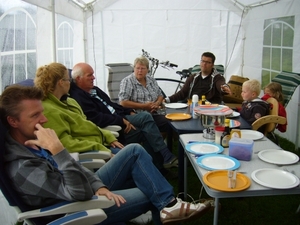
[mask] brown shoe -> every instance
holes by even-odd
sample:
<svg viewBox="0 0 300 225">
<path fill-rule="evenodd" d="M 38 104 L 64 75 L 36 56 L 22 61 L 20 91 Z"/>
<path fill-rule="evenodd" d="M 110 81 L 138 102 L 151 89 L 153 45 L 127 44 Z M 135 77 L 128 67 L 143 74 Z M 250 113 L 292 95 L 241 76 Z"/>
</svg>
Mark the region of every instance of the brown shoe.
<svg viewBox="0 0 300 225">
<path fill-rule="evenodd" d="M 177 157 L 174 157 L 170 162 L 166 163 L 163 164 L 164 168 L 169 169 L 167 168 L 178 167 L 178 161 Z"/>
<path fill-rule="evenodd" d="M 183 201 L 179 198 L 177 198 L 177 202 L 174 206 L 170 207 L 165 207 L 165 208 L 161 210 L 160 215 L 162 223 L 170 225 L 171 224 L 176 224 L 180 222 L 193 220 L 198 218 L 207 212 L 208 212 L 211 206 L 210 201 L 205 202 L 203 203 L 199 203 L 195 204 Z"/>
</svg>

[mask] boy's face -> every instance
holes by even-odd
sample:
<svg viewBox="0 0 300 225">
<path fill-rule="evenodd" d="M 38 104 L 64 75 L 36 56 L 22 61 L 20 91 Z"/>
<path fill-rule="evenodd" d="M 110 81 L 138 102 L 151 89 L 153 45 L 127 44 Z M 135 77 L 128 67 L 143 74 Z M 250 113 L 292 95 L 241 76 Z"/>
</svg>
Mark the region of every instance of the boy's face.
<svg viewBox="0 0 300 225">
<path fill-rule="evenodd" d="M 257 94 L 255 92 L 251 91 L 249 87 L 248 86 L 244 86 L 243 84 L 242 88 L 242 92 L 241 95 L 244 101 L 250 101 L 256 98 L 257 98 Z"/>
</svg>

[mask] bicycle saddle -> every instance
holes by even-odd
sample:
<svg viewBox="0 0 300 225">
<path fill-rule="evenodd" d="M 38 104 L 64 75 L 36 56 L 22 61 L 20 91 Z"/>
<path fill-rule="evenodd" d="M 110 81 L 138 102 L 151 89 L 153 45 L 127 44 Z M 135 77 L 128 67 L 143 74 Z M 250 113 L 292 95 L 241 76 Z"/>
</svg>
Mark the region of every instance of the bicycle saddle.
<svg viewBox="0 0 300 225">
<path fill-rule="evenodd" d="M 177 71 L 176 73 L 180 75 L 182 78 L 186 78 L 190 76 L 191 75 L 191 71 L 187 69 L 183 69 L 182 71 Z"/>
</svg>

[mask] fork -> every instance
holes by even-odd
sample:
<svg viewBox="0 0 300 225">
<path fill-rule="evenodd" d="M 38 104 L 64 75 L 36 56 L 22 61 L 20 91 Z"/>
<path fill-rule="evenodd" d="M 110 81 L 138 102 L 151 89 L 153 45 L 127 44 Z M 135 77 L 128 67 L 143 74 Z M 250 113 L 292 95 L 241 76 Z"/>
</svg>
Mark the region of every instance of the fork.
<svg viewBox="0 0 300 225">
<path fill-rule="evenodd" d="M 228 171 L 227 175 L 228 177 L 228 188 L 232 188 L 232 181 L 233 175 L 233 171 L 229 170 Z"/>
<path fill-rule="evenodd" d="M 288 169 L 284 167 L 283 170 L 287 172 L 289 172 L 295 175 L 296 175 L 294 170 L 289 171 Z"/>
</svg>

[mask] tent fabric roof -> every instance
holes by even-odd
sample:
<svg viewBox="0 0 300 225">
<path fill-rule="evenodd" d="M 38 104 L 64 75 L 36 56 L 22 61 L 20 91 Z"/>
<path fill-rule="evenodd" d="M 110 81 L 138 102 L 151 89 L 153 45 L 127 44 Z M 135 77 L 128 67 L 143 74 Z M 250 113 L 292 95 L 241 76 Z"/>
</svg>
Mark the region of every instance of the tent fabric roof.
<svg viewBox="0 0 300 225">
<path fill-rule="evenodd" d="M 55 12 L 73 19 L 75 20 L 84 21 L 85 16 L 84 12 L 93 10 L 94 13 L 101 11 L 119 1 L 117 0 L 62 0 L 58 1 L 52 0 L 42 0 L 44 1 L 36 0 L 22 0 L 24 1 L 38 6 L 51 11 L 52 7 L 55 6 Z M 245 9 L 249 9 L 254 7 L 263 5 L 278 1 L 280 0 L 259 0 L 261 1 L 255 0 L 221 0 L 220 3 L 234 11 L 238 9 L 241 11 Z M 68 4 L 68 10 L 66 10 L 66 4 Z"/>
</svg>

